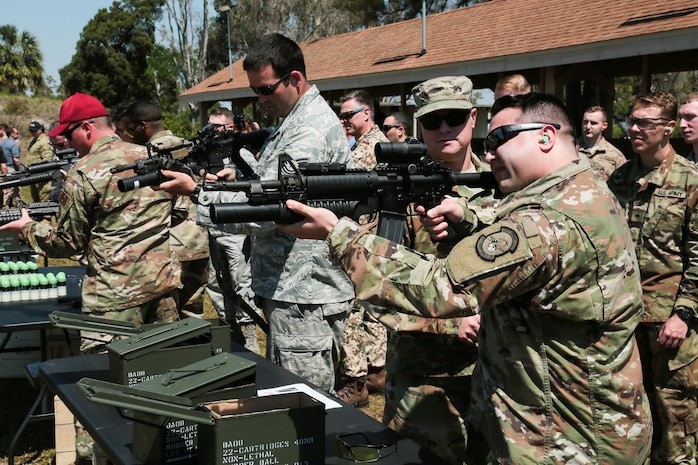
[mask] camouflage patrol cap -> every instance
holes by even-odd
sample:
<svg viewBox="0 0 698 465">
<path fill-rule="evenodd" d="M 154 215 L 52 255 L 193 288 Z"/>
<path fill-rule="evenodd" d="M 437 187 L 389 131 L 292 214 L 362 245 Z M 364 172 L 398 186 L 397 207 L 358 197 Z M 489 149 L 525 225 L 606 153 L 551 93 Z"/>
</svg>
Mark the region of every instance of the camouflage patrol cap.
<svg viewBox="0 0 698 465">
<path fill-rule="evenodd" d="M 419 84 L 412 89 L 413 96 L 418 109 L 414 116 L 418 118 L 428 113 L 440 110 L 449 109 L 471 109 L 473 106 L 471 99 L 471 94 L 473 87 L 472 81 L 467 76 L 445 76 L 428 80 Z"/>
</svg>

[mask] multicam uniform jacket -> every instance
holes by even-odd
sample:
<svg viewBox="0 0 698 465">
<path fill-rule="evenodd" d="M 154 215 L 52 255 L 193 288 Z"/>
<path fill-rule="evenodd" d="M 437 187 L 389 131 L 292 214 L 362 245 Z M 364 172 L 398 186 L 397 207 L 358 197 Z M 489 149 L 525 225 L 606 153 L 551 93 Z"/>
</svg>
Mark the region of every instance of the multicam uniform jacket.
<svg viewBox="0 0 698 465">
<path fill-rule="evenodd" d="M 196 224 L 196 206 L 187 196 L 179 196 L 176 201 L 176 209 L 187 211 L 186 218 L 181 223 L 173 225 L 170 231 L 170 246 L 180 261 L 190 261 L 208 258 L 209 254 L 208 235 L 206 229 Z M 153 146 L 165 149 L 179 146 L 187 140 L 175 136 L 170 130 L 163 130 L 153 135 L 149 141 Z"/>
<path fill-rule="evenodd" d="M 685 308 L 691 310 L 698 318 L 698 212 L 695 207 L 698 202 L 698 169 L 696 165 L 673 152 L 656 168 L 648 172 L 642 168 L 638 157 L 634 159 L 612 175 L 608 185 L 616 195 L 628 218 L 640 267 L 644 302 L 643 322 L 661 323 L 670 318 L 673 308 Z M 674 370 L 686 365 L 698 358 L 698 336 L 695 331 L 691 330 L 668 366 Z"/>
<path fill-rule="evenodd" d="M 621 151 L 616 147 L 610 143 L 604 138 L 600 142 L 592 147 L 587 148 L 580 145 L 577 146 L 578 153 L 582 154 L 588 158 L 594 171 L 606 180 L 616 169 L 625 164 L 627 160 Z"/>
<path fill-rule="evenodd" d="M 132 163 L 147 156 L 144 147 L 124 142 L 116 134 L 102 138 L 94 143 L 89 153 L 76 162 L 68 173 L 60 199 L 60 210 L 55 226 L 34 222 L 29 223 L 23 231 L 31 246 L 38 252 L 44 252 L 51 257 L 67 257 L 82 253 L 86 255 L 88 265 L 82 289 L 83 311 L 87 313 L 112 311 L 138 306 L 173 291 L 180 283 L 180 267 L 169 246 L 169 231 L 174 200 L 167 193 L 146 188 L 122 193 L 117 186 L 118 180 L 131 176 L 132 172 L 110 173 L 112 167 Z"/>
<path fill-rule="evenodd" d="M 502 464 L 642 464 L 649 454 L 652 432 L 649 405 L 642 384 L 642 373 L 634 332 L 641 316 L 642 303 L 638 268 L 630 234 L 614 196 L 593 172 L 585 158 L 561 168 L 504 198 L 498 209 L 497 223 L 461 241 L 444 260 L 421 254 L 371 235 L 350 220 L 342 219 L 327 238 L 332 255 L 353 278 L 358 298 L 402 313 L 440 317 L 472 314 L 478 303 L 482 318 L 479 340 L 480 358 L 474 377 L 472 422 L 486 436 L 495 459 Z"/>
</svg>

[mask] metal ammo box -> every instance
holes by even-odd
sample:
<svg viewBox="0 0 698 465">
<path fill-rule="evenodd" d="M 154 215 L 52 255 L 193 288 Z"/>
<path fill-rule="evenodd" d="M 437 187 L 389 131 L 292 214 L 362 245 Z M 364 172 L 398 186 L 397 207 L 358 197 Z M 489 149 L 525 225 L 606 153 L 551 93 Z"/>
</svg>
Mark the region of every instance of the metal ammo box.
<svg viewBox="0 0 698 465">
<path fill-rule="evenodd" d="M 216 353 L 229 352 L 231 348 L 231 340 L 230 325 L 219 319 L 210 320 L 194 318 L 187 318 L 170 323 L 145 325 L 138 327 L 132 323 L 110 320 L 102 318 L 59 312 L 53 312 L 50 316 L 52 323 L 58 327 L 99 332 L 129 337 L 112 342 L 106 345 L 109 357 L 109 378 L 112 382 L 128 385 L 143 381 L 165 372 L 170 368 L 177 368 L 207 358 Z"/>
<path fill-rule="evenodd" d="M 123 385 L 90 379 L 82 379 L 77 385 L 90 400 L 132 411 L 133 427 L 132 453 L 136 459 L 148 464 L 196 464 L 200 441 L 199 423 L 178 415 L 178 411 L 164 407 L 156 402 L 187 406 L 205 402 L 254 396 L 256 392 L 255 377 L 255 363 L 233 354 L 221 353 L 181 368 L 171 369 L 166 373 L 128 387 Z"/>
</svg>

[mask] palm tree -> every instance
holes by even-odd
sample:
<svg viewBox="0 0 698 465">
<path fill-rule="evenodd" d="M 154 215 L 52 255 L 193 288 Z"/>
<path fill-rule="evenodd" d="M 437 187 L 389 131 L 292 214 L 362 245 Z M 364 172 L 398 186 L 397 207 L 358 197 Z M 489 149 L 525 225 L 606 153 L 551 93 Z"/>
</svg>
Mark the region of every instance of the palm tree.
<svg viewBox="0 0 698 465">
<path fill-rule="evenodd" d="M 39 49 L 37 39 L 31 34 L 25 31 L 20 34 L 14 25 L 2 25 L 0 29 L 0 88 L 11 94 L 22 94 L 29 90 L 34 92 L 45 86 L 43 78 L 43 57 Z"/>
</svg>

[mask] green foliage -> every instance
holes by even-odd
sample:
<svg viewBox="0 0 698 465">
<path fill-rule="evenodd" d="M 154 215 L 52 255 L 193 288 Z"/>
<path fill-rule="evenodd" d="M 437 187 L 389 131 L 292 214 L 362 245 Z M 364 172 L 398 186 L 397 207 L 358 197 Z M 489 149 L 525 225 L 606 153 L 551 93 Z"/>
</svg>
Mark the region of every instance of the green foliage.
<svg viewBox="0 0 698 465">
<path fill-rule="evenodd" d="M 176 78 L 178 71 L 176 67 L 173 51 L 159 44 L 155 44 L 152 52 L 147 60 L 148 66 L 148 73 L 153 76 L 155 84 L 155 91 L 154 96 L 150 98 L 157 102 L 164 111 L 175 111 L 178 105 L 177 98 L 179 91 Z"/>
<path fill-rule="evenodd" d="M 163 116 L 162 118 L 165 129 L 166 128 L 176 135 L 190 140 L 195 137 L 198 129 L 192 123 L 192 117 L 188 111 L 181 111 L 179 112 L 163 112 Z"/>
<path fill-rule="evenodd" d="M 112 5 L 109 10 L 101 9 L 83 30 L 77 45 L 77 51 L 68 65 L 59 71 L 64 88 L 68 94 L 79 92 L 91 94 L 101 100 L 105 106 L 110 107 L 126 100 L 135 99 L 152 99 L 156 92 L 155 76 L 148 72 L 148 57 L 154 48 L 154 22 L 160 17 L 163 0 L 132 0 L 121 2 L 117 0 Z"/>
<path fill-rule="evenodd" d="M 46 86 L 43 80 L 43 57 L 39 49 L 37 39 L 31 34 L 27 32 L 18 33 L 17 27 L 10 25 L 2 25 L 0 29 L 0 88 L 11 94 L 24 94 L 29 91 L 35 93 Z"/>
</svg>

